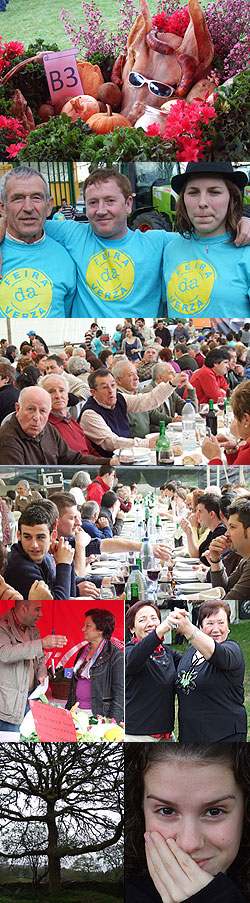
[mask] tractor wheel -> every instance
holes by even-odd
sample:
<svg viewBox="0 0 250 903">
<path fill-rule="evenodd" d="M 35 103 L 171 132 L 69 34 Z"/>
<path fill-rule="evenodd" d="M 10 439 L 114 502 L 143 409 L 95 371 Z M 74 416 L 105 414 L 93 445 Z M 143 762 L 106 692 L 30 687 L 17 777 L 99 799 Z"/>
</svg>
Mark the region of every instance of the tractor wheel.
<svg viewBox="0 0 250 903">
<path fill-rule="evenodd" d="M 167 217 L 160 213 L 153 210 L 151 211 L 146 211 L 145 214 L 142 213 L 135 217 L 132 224 L 131 229 L 135 231 L 137 229 L 144 233 L 149 230 L 156 230 L 163 229 L 167 231 L 171 231 L 172 229 L 171 224 Z"/>
</svg>

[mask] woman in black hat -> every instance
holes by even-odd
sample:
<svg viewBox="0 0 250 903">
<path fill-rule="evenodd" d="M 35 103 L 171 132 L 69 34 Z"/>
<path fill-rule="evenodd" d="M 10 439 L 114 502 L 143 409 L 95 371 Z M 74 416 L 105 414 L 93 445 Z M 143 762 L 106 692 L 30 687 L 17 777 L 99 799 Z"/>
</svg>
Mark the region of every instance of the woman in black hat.
<svg viewBox="0 0 250 903">
<path fill-rule="evenodd" d="M 241 171 L 234 171 L 231 162 L 209 163 L 188 163 L 185 173 L 175 176 L 172 180 L 172 187 L 179 195 L 176 212 L 176 227 L 178 234 L 173 237 L 173 241 L 168 243 L 164 256 L 165 299 L 168 304 L 168 314 L 181 316 L 198 315 L 206 309 L 206 316 L 228 317 L 230 303 L 237 304 L 238 316 L 244 317 L 249 315 L 250 281 L 250 247 L 237 248 L 234 242 L 237 230 L 237 225 L 242 215 L 242 191 L 247 183 L 247 175 Z"/>
</svg>

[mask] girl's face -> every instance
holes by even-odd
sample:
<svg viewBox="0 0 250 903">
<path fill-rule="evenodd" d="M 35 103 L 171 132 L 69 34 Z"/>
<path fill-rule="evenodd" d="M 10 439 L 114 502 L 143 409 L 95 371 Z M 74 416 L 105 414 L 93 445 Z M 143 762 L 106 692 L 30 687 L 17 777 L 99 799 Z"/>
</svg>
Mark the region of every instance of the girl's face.
<svg viewBox="0 0 250 903">
<path fill-rule="evenodd" d="M 194 178 L 189 179 L 186 186 L 184 194 L 184 201 L 187 213 L 197 235 L 218 235 L 224 233 L 230 197 L 229 191 L 223 179 L 209 176 L 208 177 Z"/>
<path fill-rule="evenodd" d="M 181 760 L 178 757 L 176 763 L 169 759 L 150 766 L 144 777 L 144 798 L 143 807 L 147 832 L 158 831 L 165 839 L 174 838 L 181 849 L 191 856 L 194 861 L 209 874 L 214 876 L 221 871 L 225 873 L 236 857 L 239 847 L 242 833 L 244 810 L 243 792 L 236 782 L 229 764 Z"/>
<path fill-rule="evenodd" d="M 129 326 L 126 330 L 126 337 L 129 338 L 133 338 L 133 334 L 131 329 Z"/>
</svg>

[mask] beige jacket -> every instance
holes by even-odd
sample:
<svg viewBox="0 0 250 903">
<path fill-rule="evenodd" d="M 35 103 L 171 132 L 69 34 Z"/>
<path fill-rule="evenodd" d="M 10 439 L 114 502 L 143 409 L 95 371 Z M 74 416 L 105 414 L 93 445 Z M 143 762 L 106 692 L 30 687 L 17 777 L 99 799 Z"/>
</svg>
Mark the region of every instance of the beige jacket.
<svg viewBox="0 0 250 903">
<path fill-rule="evenodd" d="M 47 675 L 47 671 L 44 658 L 43 648 L 38 628 L 30 628 L 30 642 L 24 642 L 23 633 L 16 627 L 11 608 L 0 619 L 0 719 L 15 724 L 20 724 L 24 715 L 29 689 L 30 667 L 31 658 L 34 664 L 34 686 L 38 685 L 40 678 Z"/>
</svg>

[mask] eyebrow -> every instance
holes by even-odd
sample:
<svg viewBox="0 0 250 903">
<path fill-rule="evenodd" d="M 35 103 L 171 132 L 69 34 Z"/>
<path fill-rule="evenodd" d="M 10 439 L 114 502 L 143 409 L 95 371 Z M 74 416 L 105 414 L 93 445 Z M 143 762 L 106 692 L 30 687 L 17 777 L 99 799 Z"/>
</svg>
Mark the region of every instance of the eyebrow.
<svg viewBox="0 0 250 903">
<path fill-rule="evenodd" d="M 220 802 L 231 799 L 234 800 L 236 799 L 235 795 L 228 794 L 223 797 L 220 797 L 216 799 L 206 802 L 204 801 L 201 805 L 206 807 L 213 806 Z M 160 798 L 160 797 L 149 794 L 146 799 L 150 799 L 155 800 L 166 805 L 173 806 L 175 801 L 171 800 L 167 800 Z"/>
</svg>

